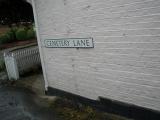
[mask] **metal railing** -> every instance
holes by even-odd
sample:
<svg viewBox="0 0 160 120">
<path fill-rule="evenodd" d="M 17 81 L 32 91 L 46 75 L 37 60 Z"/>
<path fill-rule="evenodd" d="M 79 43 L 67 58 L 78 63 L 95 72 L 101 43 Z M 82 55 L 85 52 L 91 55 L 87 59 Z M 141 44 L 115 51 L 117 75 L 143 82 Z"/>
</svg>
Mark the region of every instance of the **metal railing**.
<svg viewBox="0 0 160 120">
<path fill-rule="evenodd" d="M 11 79 L 15 80 L 19 79 L 20 75 L 20 73 L 25 71 L 26 70 L 36 65 L 40 65 L 41 63 L 40 58 L 39 51 L 37 46 L 34 46 L 30 47 L 22 48 L 15 50 L 4 53 L 4 57 L 6 68 L 8 75 L 9 79 L 11 80 Z"/>
</svg>

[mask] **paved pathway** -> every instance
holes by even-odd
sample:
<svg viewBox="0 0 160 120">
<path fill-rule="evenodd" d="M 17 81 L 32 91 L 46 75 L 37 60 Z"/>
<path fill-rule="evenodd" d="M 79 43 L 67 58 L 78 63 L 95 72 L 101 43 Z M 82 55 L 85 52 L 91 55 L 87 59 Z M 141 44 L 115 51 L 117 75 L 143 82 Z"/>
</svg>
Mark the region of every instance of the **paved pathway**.
<svg viewBox="0 0 160 120">
<path fill-rule="evenodd" d="M 8 87 L 2 87 L 1 85 L 0 90 L 0 120 L 60 120 L 56 118 L 56 116 L 53 111 L 42 105 L 41 106 L 41 102 L 38 102 L 38 103 L 35 101 L 40 101 L 40 98 L 36 97 L 37 96 L 33 94 L 27 90 L 18 88 Z"/>
</svg>

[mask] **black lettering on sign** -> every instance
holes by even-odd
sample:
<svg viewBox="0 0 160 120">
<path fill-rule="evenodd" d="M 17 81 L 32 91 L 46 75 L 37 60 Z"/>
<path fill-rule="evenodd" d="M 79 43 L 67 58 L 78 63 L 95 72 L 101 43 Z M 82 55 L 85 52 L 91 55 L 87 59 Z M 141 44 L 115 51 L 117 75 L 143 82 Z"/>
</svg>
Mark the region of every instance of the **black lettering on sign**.
<svg viewBox="0 0 160 120">
<path fill-rule="evenodd" d="M 65 38 L 61 39 L 49 39 L 45 40 L 45 47 L 49 47 L 56 48 L 56 47 L 61 48 L 59 47 L 66 48 L 64 47 L 69 48 L 74 48 L 72 47 L 79 48 L 92 48 L 94 47 L 93 43 L 93 39 L 91 38 Z"/>
<path fill-rule="evenodd" d="M 86 46 L 86 40 L 81 40 L 81 46 Z"/>
<path fill-rule="evenodd" d="M 86 45 L 89 46 L 89 40 L 86 40 Z"/>
</svg>

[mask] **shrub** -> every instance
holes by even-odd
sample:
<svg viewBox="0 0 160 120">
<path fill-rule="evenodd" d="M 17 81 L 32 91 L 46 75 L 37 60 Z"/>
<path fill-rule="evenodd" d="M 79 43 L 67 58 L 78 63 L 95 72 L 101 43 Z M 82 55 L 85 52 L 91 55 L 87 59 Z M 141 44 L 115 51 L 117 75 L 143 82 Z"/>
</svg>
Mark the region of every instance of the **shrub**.
<svg viewBox="0 0 160 120">
<path fill-rule="evenodd" d="M 11 28 L 9 31 L 4 34 L 0 36 L 0 44 L 8 43 L 14 41 L 12 40 L 16 40 L 16 35 L 15 34 L 17 33 L 15 33 L 17 29 L 18 28 Z"/>
<path fill-rule="evenodd" d="M 10 30 L 10 31 L 7 32 L 6 34 L 7 34 L 9 38 L 9 42 L 13 41 L 14 39 L 15 41 L 15 33 L 14 32 Z"/>
<path fill-rule="evenodd" d="M 18 29 L 17 27 L 12 27 L 11 30 L 13 33 L 16 33 Z"/>
<path fill-rule="evenodd" d="M 1 35 L 0 38 L 0 44 L 7 43 L 9 42 L 10 38 L 11 37 L 7 34 L 3 34 L 5 35 Z"/>
<path fill-rule="evenodd" d="M 35 31 L 33 29 L 29 29 L 27 32 L 27 39 L 30 39 L 35 38 Z"/>
<path fill-rule="evenodd" d="M 16 39 L 19 40 L 26 40 L 27 38 L 27 31 L 23 28 L 21 28 L 17 30 L 16 33 Z"/>
<path fill-rule="evenodd" d="M 16 33 L 18 29 L 17 27 L 13 27 L 9 30 L 14 34 L 14 39 L 16 39 Z"/>
</svg>

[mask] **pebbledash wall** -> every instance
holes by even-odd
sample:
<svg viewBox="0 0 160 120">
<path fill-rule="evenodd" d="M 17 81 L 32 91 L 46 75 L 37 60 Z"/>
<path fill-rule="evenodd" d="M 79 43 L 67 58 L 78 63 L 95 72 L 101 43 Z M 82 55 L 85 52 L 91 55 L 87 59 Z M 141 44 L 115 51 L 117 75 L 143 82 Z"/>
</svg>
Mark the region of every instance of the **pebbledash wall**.
<svg viewBox="0 0 160 120">
<path fill-rule="evenodd" d="M 40 49 L 46 85 L 46 89 L 48 87 L 56 88 L 62 90 L 88 98 L 96 100 L 101 96 L 111 99 L 133 104 L 144 107 L 160 111 L 160 0 L 32 0 L 35 14 L 39 45 Z M 71 38 L 87 38 L 92 36 L 94 43 L 94 48 L 46 48 L 44 45 L 44 39 Z"/>
</svg>

